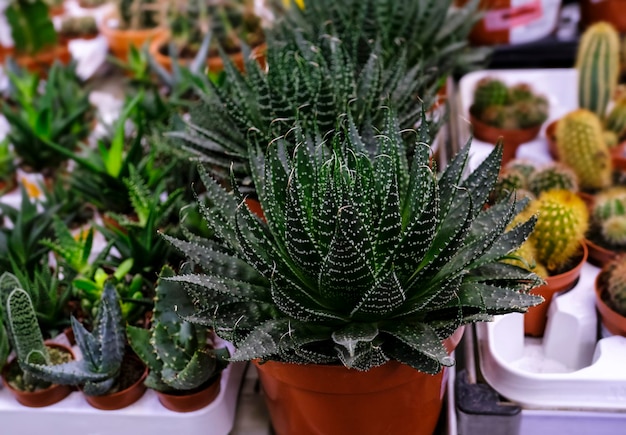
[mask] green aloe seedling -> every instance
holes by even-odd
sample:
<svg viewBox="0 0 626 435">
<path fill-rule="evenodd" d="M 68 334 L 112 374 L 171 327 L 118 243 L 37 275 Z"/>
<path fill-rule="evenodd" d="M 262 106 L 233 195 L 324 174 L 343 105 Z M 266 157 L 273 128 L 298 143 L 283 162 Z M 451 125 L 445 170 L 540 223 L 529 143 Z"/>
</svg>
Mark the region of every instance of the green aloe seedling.
<svg viewBox="0 0 626 435">
<path fill-rule="evenodd" d="M 151 330 L 128 326 L 127 333 L 131 347 L 150 369 L 149 374 L 145 382 L 148 387 L 163 392 L 188 391 L 202 386 L 218 376 L 225 365 L 225 359 L 229 355 L 227 349 L 212 349 L 207 342 L 207 327 L 193 324 L 180 318 L 176 310 L 176 306 L 189 306 L 189 301 L 179 283 L 167 280 L 175 274 L 170 267 L 166 266 L 162 270 L 155 291 L 155 302 Z"/>
<path fill-rule="evenodd" d="M 83 358 L 58 365 L 50 365 L 31 359 L 26 360 L 23 365 L 23 369 L 34 376 L 52 383 L 70 385 L 82 385 L 83 392 L 88 395 L 102 395 L 107 393 L 113 386 L 119 374 L 124 355 L 126 338 L 119 300 L 113 284 L 107 284 L 102 295 L 92 332 L 87 331 L 74 317 L 71 318 L 72 328 Z"/>
</svg>

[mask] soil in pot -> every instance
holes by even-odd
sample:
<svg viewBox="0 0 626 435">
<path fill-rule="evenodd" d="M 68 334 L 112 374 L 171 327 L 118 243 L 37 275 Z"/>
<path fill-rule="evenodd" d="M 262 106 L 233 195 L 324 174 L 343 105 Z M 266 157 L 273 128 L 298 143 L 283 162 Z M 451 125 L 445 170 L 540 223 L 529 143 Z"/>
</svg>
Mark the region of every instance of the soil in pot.
<svg viewBox="0 0 626 435">
<path fill-rule="evenodd" d="M 134 354 L 127 354 L 124 358 L 119 377 L 109 393 L 99 396 L 93 396 L 85 395 L 86 401 L 95 408 L 103 410 L 114 410 L 124 408 L 134 403 L 142 397 L 146 390 L 144 381 L 148 374 L 148 369 Z"/>
<path fill-rule="evenodd" d="M 60 401 L 69 395 L 72 390 L 72 386 L 53 384 L 41 381 L 30 384 L 25 383 L 24 374 L 16 359 L 12 359 L 4 368 L 2 372 L 2 379 L 4 384 L 7 388 L 15 397 L 18 402 L 25 406 L 32 407 L 43 407 L 51 405 Z M 53 364 L 61 364 L 70 361 L 75 358 L 71 348 L 61 344 L 50 342 L 46 342 L 50 355 L 51 360 Z"/>
<path fill-rule="evenodd" d="M 192 412 L 203 408 L 213 402 L 218 395 L 220 390 L 221 378 L 221 373 L 220 376 L 209 379 L 205 384 L 198 388 L 193 390 L 167 393 L 157 391 L 157 395 L 161 404 L 168 409 L 177 412 Z"/>
<path fill-rule="evenodd" d="M 334 435 L 357 434 L 362 435 L 389 434 L 432 435 L 438 421 L 445 389 L 445 369 L 434 375 L 425 374 L 394 360 L 365 372 L 336 366 L 289 364 L 271 361 L 263 364 L 255 362 L 264 390 L 275 433 L 279 435 L 311 435 L 315 434 Z M 444 343 L 450 352 L 459 342 L 463 332 L 462 328 Z"/>
<path fill-rule="evenodd" d="M 544 299 L 544 302 L 534 307 L 530 307 L 524 315 L 524 331 L 525 335 L 539 337 L 543 336 L 547 321 L 547 312 L 554 295 L 559 292 L 564 292 L 573 288 L 576 284 L 580 275 L 582 268 L 588 257 L 588 247 L 583 242 L 582 247 L 582 253 L 568 264 L 562 272 L 545 278 L 546 284 L 531 290 L 531 294 L 541 295 Z"/>
</svg>

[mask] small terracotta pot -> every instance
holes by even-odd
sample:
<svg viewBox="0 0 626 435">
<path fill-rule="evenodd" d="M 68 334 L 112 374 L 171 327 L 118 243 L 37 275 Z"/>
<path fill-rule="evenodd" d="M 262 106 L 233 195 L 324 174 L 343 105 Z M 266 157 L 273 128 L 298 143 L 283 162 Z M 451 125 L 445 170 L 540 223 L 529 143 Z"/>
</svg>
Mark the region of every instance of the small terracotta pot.
<svg viewBox="0 0 626 435">
<path fill-rule="evenodd" d="M 87 402 L 93 407 L 102 410 L 113 410 L 122 409 L 127 407 L 134 403 L 142 397 L 146 390 L 144 382 L 148 374 L 148 368 L 146 367 L 141 377 L 135 381 L 132 385 L 125 389 L 115 393 L 96 396 L 83 395 Z"/>
<path fill-rule="evenodd" d="M 164 33 L 154 38 L 149 47 L 149 51 L 153 58 L 163 67 L 169 71 L 172 71 L 172 58 L 161 51 L 166 47 L 170 40 L 170 33 Z M 265 66 L 265 54 L 267 50 L 267 45 L 263 43 L 251 49 L 251 56 L 258 61 L 263 69 Z M 207 66 L 210 72 L 218 72 L 222 71 L 224 66 L 221 56 L 217 55 L 215 56 L 209 56 L 207 60 Z M 244 60 L 242 51 L 228 55 L 240 72 L 244 70 Z M 177 60 L 183 64 L 187 64 L 191 61 L 185 58 L 181 58 Z"/>
<path fill-rule="evenodd" d="M 432 435 L 437 423 L 445 390 L 445 369 L 435 375 L 427 375 L 396 361 L 390 361 L 383 365 L 364 372 L 337 366 L 289 364 L 271 361 L 261 364 L 255 361 L 262 385 L 275 433 L 279 435 L 295 434 L 302 435 L 316 434 L 333 435 L 358 434 L 395 434 Z M 449 353 L 457 346 L 463 334 L 463 328 L 459 328 L 455 334 L 444 342 Z"/>
<path fill-rule="evenodd" d="M 605 328 L 613 335 L 620 335 L 626 337 L 626 318 L 609 307 L 604 300 L 603 297 L 605 295 L 606 291 L 602 282 L 604 269 L 597 276 L 595 282 L 596 306 L 600 316 L 600 320 Z"/>
<path fill-rule="evenodd" d="M 601 21 L 605 21 L 611 23 L 619 33 L 626 33 L 626 15 L 624 12 L 624 7 L 625 5 L 623 0 L 580 0 L 581 20 L 581 24 L 584 28 L 593 23 Z"/>
<path fill-rule="evenodd" d="M 530 307 L 524 315 L 524 331 L 525 335 L 539 337 L 543 336 L 545 330 L 547 319 L 547 312 L 554 295 L 559 292 L 563 292 L 569 290 L 574 287 L 580 275 L 582 268 L 588 257 L 588 250 L 587 246 L 584 242 L 582 245 L 583 251 L 580 261 L 575 267 L 563 273 L 545 278 L 546 284 L 531 290 L 531 294 L 539 295 L 544 298 L 544 302 L 534 307 Z"/>
<path fill-rule="evenodd" d="M 71 55 L 67 43 L 60 40 L 57 45 L 45 48 L 35 55 L 31 55 L 21 54 L 14 52 L 14 55 L 16 63 L 29 71 L 37 73 L 43 76 L 47 76 L 47 72 L 55 61 L 58 61 L 63 64 L 68 64 L 71 60 Z"/>
<path fill-rule="evenodd" d="M 169 33 L 167 29 L 162 27 L 158 27 L 149 29 L 135 30 L 123 30 L 108 26 L 108 22 L 112 17 L 112 15 L 108 15 L 100 22 L 99 31 L 106 39 L 108 43 L 110 52 L 121 61 L 126 62 L 131 45 L 141 49 L 144 44 L 149 43 L 160 35 Z"/>
<path fill-rule="evenodd" d="M 10 366 L 17 363 L 17 359 L 13 359 L 5 365 L 2 371 L 2 380 L 5 386 L 14 396 L 19 403 L 25 406 L 37 408 L 49 406 L 62 400 L 72 392 L 73 388 L 68 385 L 53 384 L 47 388 L 42 390 L 31 392 L 17 390 L 11 386 L 7 380 L 7 377 Z M 75 356 L 70 347 L 50 341 L 46 341 L 46 347 L 55 348 L 63 350 L 70 354 L 74 360 Z"/>
<path fill-rule="evenodd" d="M 156 391 L 157 395 L 161 404 L 168 409 L 177 412 L 192 412 L 203 408 L 213 402 L 218 395 L 220 390 L 221 379 L 221 375 L 211 383 L 201 390 L 188 394 L 170 394 Z"/>
<path fill-rule="evenodd" d="M 503 139 L 503 152 L 502 165 L 504 165 L 516 157 L 517 148 L 522 144 L 533 140 L 538 134 L 541 128 L 541 125 L 531 128 L 525 129 L 503 129 L 491 126 L 481 121 L 470 113 L 470 121 L 473 127 L 473 133 L 476 138 L 487 143 L 494 144 L 501 138 Z"/>
<path fill-rule="evenodd" d="M 588 259 L 590 263 L 598 267 L 602 268 L 608 263 L 616 258 L 623 253 L 608 249 L 599 245 L 592 241 L 586 238 L 585 243 L 588 247 L 589 255 Z"/>
</svg>

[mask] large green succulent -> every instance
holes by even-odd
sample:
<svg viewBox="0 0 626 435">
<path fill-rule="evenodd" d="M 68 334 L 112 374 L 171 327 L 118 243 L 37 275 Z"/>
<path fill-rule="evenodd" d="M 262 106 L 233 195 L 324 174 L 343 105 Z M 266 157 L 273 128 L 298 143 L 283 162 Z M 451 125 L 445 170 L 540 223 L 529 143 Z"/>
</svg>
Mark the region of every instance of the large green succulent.
<svg viewBox="0 0 626 435">
<path fill-rule="evenodd" d="M 500 261 L 525 241 L 535 222 L 534 218 L 507 231 L 508 226 L 524 204 L 506 200 L 487 209 L 483 207 L 497 178 L 502 153 L 500 145 L 473 171 L 464 178 L 469 152 L 468 143 L 439 176 L 433 167 L 429 156 L 431 139 L 425 128 L 415 133 L 415 157 L 409 162 L 396 118 L 388 112 L 384 129 L 376 137 L 376 148 L 368 151 L 352 121 L 333 135 L 323 137 L 305 128 L 294 128 L 295 152 L 287 153 L 289 140 L 281 139 L 251 147 L 252 176 L 267 221 L 250 214 L 240 194 L 227 192 L 201 170 L 208 196 L 214 206 L 204 210 L 206 219 L 217 235 L 217 240 L 196 238 L 186 241 L 169 238 L 198 268 L 198 273 L 182 274 L 174 279 L 185 284 L 196 306 L 187 319 L 213 326 L 218 334 L 236 345 L 232 360 L 262 359 L 301 363 L 334 364 L 365 370 L 393 359 L 429 373 L 437 373 L 443 365 L 453 364 L 441 342 L 461 325 L 490 319 L 492 315 L 522 311 L 542 300 L 527 291 L 540 282 L 537 276 Z"/>
</svg>

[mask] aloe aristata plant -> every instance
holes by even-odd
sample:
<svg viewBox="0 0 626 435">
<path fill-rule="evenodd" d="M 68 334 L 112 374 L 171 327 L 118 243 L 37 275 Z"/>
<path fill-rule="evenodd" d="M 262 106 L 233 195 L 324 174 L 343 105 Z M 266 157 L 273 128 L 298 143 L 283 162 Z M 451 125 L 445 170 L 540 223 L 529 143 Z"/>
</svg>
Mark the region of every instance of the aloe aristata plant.
<svg viewBox="0 0 626 435">
<path fill-rule="evenodd" d="M 180 275 L 173 279 L 185 284 L 196 308 L 187 319 L 214 326 L 217 334 L 235 344 L 234 360 L 275 360 L 294 363 L 341 364 L 364 371 L 393 359 L 430 374 L 453 362 L 441 342 L 463 324 L 491 319 L 492 315 L 524 310 L 542 300 L 527 291 L 540 282 L 536 275 L 500 261 L 519 246 L 532 230 L 535 217 L 507 231 L 507 227 L 522 206 L 510 200 L 483 208 L 498 175 L 501 156 L 500 145 L 467 177 L 463 177 L 469 154 L 468 143 L 439 176 L 432 166 L 429 155 L 431 139 L 425 128 L 416 133 L 415 157 L 409 162 L 395 117 L 388 113 L 384 130 L 376 138 L 376 148 L 367 150 L 352 122 L 326 138 L 301 128 L 294 129 L 296 148 L 290 155 L 286 139 L 251 146 L 253 180 L 267 221 L 250 214 L 240 194 L 227 192 L 201 170 L 213 207 L 203 209 L 205 217 L 218 239 L 170 240 L 202 271 Z"/>
</svg>

